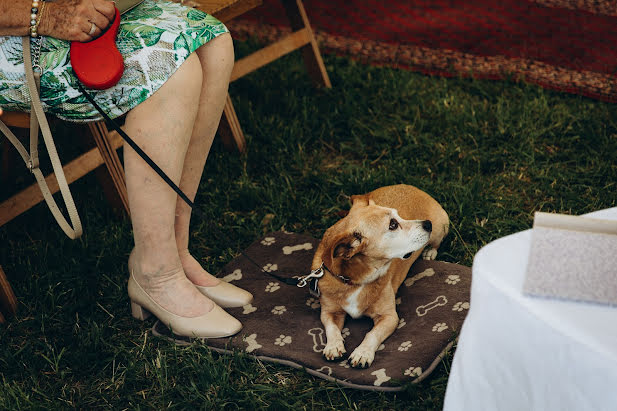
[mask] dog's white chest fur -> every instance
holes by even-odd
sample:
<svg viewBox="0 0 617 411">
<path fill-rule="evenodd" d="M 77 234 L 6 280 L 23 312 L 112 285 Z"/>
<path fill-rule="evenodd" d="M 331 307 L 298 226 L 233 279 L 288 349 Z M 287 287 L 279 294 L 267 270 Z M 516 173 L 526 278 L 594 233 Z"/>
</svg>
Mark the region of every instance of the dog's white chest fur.
<svg viewBox="0 0 617 411">
<path fill-rule="evenodd" d="M 353 318 L 357 318 L 361 317 L 364 311 L 359 303 L 358 298 L 364 287 L 360 285 L 346 300 L 345 304 L 341 307 Z"/>
</svg>

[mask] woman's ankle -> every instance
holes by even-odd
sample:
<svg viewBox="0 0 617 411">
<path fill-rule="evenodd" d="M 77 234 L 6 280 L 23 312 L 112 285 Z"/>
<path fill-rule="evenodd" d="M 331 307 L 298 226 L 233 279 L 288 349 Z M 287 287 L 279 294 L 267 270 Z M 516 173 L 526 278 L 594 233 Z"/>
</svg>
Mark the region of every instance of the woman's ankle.
<svg viewBox="0 0 617 411">
<path fill-rule="evenodd" d="M 179 251 L 180 261 L 186 276 L 192 283 L 199 286 L 210 287 L 216 286 L 220 283 L 220 279 L 207 272 L 201 265 L 190 253 L 187 249 Z"/>
<path fill-rule="evenodd" d="M 129 261 L 129 270 L 134 279 L 149 296 L 162 307 L 168 311 L 179 316 L 192 317 L 203 315 L 212 310 L 215 306 L 214 302 L 201 294 L 187 278 L 178 259 L 176 263 L 166 263 L 160 262 L 152 268 L 153 264 L 142 261 L 132 252 Z"/>
</svg>

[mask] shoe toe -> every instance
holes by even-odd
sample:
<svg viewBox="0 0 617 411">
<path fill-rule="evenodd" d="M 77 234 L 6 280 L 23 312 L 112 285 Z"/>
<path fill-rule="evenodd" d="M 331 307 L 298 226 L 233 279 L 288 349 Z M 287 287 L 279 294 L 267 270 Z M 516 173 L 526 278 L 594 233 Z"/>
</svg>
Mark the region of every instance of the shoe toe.
<svg viewBox="0 0 617 411">
<path fill-rule="evenodd" d="M 129 279 L 128 290 L 131 301 L 132 314 L 137 318 L 145 319 L 145 312 L 154 314 L 161 322 L 169 327 L 173 333 L 183 336 L 201 338 L 216 338 L 227 337 L 235 334 L 241 330 L 242 325 L 239 321 L 217 305 L 207 313 L 196 317 L 183 317 L 170 312 L 162 307 L 148 295 L 138 283 L 132 274 Z"/>
<path fill-rule="evenodd" d="M 214 287 L 195 286 L 203 294 L 215 302 L 219 306 L 224 308 L 241 307 L 252 302 L 254 296 L 249 292 L 226 282 L 222 281 Z"/>
</svg>

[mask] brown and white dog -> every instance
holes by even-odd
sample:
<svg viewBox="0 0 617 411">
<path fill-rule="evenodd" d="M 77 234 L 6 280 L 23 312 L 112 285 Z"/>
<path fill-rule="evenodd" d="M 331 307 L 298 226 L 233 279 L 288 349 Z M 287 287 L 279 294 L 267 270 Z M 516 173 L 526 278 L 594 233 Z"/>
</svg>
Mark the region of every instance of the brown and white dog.
<svg viewBox="0 0 617 411">
<path fill-rule="evenodd" d="M 321 320 L 325 328 L 327 343 L 323 351 L 324 358 L 331 361 L 341 358 L 346 351 L 341 331 L 347 314 L 354 318 L 367 316 L 373 319 L 374 326 L 361 343 L 351 354 L 348 359 L 351 366 L 364 368 L 372 364 L 376 350 L 382 342 L 394 332 L 399 322 L 396 310 L 395 295 L 414 261 L 423 253 L 424 259 L 435 259 L 437 250 L 448 231 L 449 221 L 447 214 L 436 200 L 416 187 L 405 185 L 395 185 L 380 188 L 367 194 L 351 196 L 352 206 L 347 216 L 337 222 L 326 231 L 313 258 L 312 269 L 317 269 L 323 264 L 324 274 L 318 283 L 321 307 Z"/>
</svg>

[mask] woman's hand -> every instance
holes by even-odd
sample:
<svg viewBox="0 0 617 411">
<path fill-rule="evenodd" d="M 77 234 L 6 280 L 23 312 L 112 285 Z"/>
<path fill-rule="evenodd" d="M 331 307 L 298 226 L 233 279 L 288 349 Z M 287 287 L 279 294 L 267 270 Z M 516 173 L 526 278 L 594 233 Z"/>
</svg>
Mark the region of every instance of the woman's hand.
<svg viewBox="0 0 617 411">
<path fill-rule="evenodd" d="M 114 18 L 115 14 L 115 2 L 108 0 L 58 0 L 51 2 L 47 2 L 45 10 L 38 29 L 39 34 L 65 40 L 83 42 L 90 41 L 98 37 L 109 25 Z"/>
</svg>

